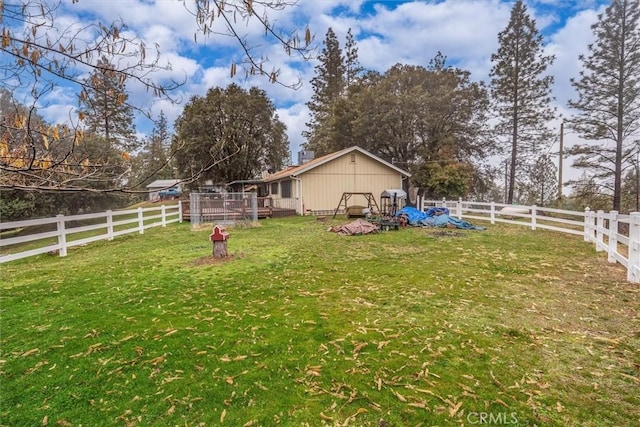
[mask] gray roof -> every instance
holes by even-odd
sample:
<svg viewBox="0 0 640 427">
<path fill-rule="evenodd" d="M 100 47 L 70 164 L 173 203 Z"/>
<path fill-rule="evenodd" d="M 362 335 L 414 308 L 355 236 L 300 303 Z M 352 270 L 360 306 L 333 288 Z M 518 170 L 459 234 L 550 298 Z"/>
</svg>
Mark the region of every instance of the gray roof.
<svg viewBox="0 0 640 427">
<path fill-rule="evenodd" d="M 174 186 L 181 182 L 181 180 L 177 179 L 170 179 L 166 180 L 157 180 L 151 183 L 146 186 L 148 188 L 169 188 Z"/>
</svg>

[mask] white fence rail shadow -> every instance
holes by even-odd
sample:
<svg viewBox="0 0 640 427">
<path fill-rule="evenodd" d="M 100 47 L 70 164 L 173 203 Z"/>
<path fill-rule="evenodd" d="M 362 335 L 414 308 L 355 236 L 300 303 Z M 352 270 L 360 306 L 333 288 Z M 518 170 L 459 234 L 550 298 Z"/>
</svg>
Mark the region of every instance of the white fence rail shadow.
<svg viewBox="0 0 640 427">
<path fill-rule="evenodd" d="M 533 230 L 544 229 L 581 236 L 587 242 L 594 243 L 596 251 L 606 251 L 609 263 L 619 263 L 627 269 L 627 281 L 634 283 L 640 283 L 640 212 L 633 212 L 627 215 L 623 215 L 613 211 L 607 213 L 601 210 L 594 212 L 588 208 L 583 212 L 533 206 L 511 205 L 492 202 L 488 203 L 484 202 L 440 200 L 426 200 L 420 199 L 417 205 L 418 209 L 425 211 L 433 207 L 446 207 L 449 211 L 450 215 L 459 219 L 488 221 L 492 224 L 499 223 L 506 223 L 529 227 Z"/>
<path fill-rule="evenodd" d="M 100 240 L 113 240 L 116 236 L 137 232 L 142 235 L 146 229 L 182 221 L 181 204 L 174 205 L 115 211 L 110 210 L 102 213 L 75 215 L 70 216 L 60 215 L 48 218 L 10 222 L 0 222 L 0 233 L 6 234 L 7 230 L 19 230 L 29 227 L 44 226 L 53 230 L 5 238 L 0 237 L 0 263 L 12 261 L 45 253 L 57 252 L 61 256 L 66 256 L 68 247 L 83 245 Z M 31 242 L 37 247 L 31 249 L 21 250 Z"/>
</svg>

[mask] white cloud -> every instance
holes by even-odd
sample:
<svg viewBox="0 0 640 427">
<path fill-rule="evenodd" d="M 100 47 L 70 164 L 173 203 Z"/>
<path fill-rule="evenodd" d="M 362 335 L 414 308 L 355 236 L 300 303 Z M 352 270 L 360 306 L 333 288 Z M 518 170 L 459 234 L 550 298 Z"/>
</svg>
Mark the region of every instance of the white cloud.
<svg viewBox="0 0 640 427">
<path fill-rule="evenodd" d="M 297 160 L 297 154 L 301 149 L 301 145 L 305 142 L 302 136 L 302 132 L 306 129 L 306 123 L 309 119 L 309 109 L 303 104 L 297 104 L 285 109 L 278 109 L 277 112 L 281 121 L 287 126 L 287 133 L 290 143 L 290 147 L 294 164 Z"/>
<path fill-rule="evenodd" d="M 573 95 L 573 90 L 570 83 L 570 79 L 578 76 L 582 64 L 579 60 L 579 55 L 587 52 L 587 46 L 594 40 L 594 36 L 590 26 L 597 20 L 597 11 L 591 10 L 586 10 L 579 13 L 567 20 L 566 24 L 553 35 L 550 37 L 551 42 L 546 47 L 547 52 L 556 56 L 556 59 L 550 72 L 555 78 L 554 93 L 558 102 L 564 105 Z"/>
</svg>

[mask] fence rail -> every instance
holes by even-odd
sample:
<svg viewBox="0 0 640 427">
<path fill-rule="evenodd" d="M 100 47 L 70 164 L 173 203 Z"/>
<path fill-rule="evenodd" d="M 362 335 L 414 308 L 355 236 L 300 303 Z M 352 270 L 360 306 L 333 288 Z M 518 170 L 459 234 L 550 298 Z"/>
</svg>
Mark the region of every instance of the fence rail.
<svg viewBox="0 0 640 427">
<path fill-rule="evenodd" d="M 607 253 L 609 263 L 619 263 L 627 269 L 627 281 L 634 283 L 640 283 L 640 212 L 636 212 L 626 215 L 613 211 L 607 213 L 601 210 L 594 212 L 588 208 L 582 212 L 532 206 L 527 206 L 467 201 L 435 200 L 429 200 L 419 199 L 418 208 L 425 211 L 433 207 L 443 207 L 449 210 L 450 215 L 459 219 L 488 221 L 492 224 L 499 223 L 506 223 L 529 227 L 533 230 L 544 229 L 581 236 L 587 242 L 594 243 L 596 251 L 603 251 Z"/>
<path fill-rule="evenodd" d="M 0 263 L 12 261 L 45 253 L 57 252 L 61 256 L 66 256 L 68 247 L 84 245 L 99 240 L 111 240 L 120 235 L 137 232 L 142 235 L 146 229 L 182 221 L 181 204 L 174 205 L 114 211 L 109 210 L 101 213 L 66 216 L 62 215 L 48 218 L 0 223 L 0 233 L 7 235 L 9 230 L 19 230 L 31 227 L 40 227 L 52 229 L 47 231 L 5 238 L 0 235 Z M 30 249 L 25 249 L 31 242 L 38 247 Z"/>
</svg>

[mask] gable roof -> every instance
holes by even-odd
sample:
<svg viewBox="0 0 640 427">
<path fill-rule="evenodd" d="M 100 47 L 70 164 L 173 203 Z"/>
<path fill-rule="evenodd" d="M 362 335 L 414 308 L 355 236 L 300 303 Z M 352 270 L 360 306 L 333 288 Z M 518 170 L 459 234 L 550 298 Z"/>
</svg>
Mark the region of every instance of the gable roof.
<svg viewBox="0 0 640 427">
<path fill-rule="evenodd" d="M 357 146 L 353 146 L 348 148 L 332 153 L 316 158 L 308 162 L 298 166 L 293 166 L 268 176 L 263 179 L 263 182 L 268 182 L 277 180 L 288 177 L 296 177 L 317 167 L 332 161 L 338 158 L 355 151 L 359 152 L 407 177 L 411 176 L 409 173 Z"/>
<path fill-rule="evenodd" d="M 166 180 L 158 180 L 154 181 L 146 186 L 148 188 L 168 188 L 172 187 L 181 182 L 181 180 L 177 179 L 170 179 Z"/>
</svg>

